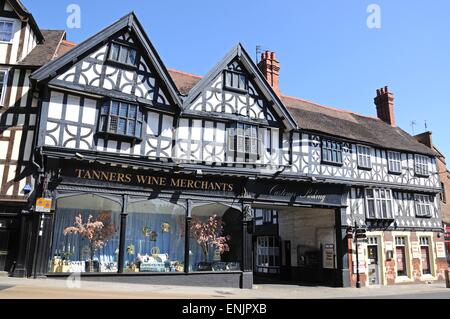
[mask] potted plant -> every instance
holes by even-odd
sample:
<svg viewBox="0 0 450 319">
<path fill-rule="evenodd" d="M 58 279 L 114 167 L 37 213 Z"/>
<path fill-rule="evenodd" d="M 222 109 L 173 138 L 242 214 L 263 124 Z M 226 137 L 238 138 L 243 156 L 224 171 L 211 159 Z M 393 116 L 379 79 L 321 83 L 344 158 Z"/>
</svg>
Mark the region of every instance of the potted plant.
<svg viewBox="0 0 450 319">
<path fill-rule="evenodd" d="M 97 250 L 105 246 L 109 240 L 116 232 L 116 227 L 111 220 L 111 214 L 106 212 L 101 212 L 96 219 L 91 215 L 89 215 L 88 219 L 84 222 L 81 214 L 75 217 L 74 226 L 66 227 L 64 230 L 64 235 L 71 234 L 79 234 L 83 237 L 88 240 L 90 257 L 87 269 L 90 273 L 94 271 L 94 256 Z"/>
<path fill-rule="evenodd" d="M 191 225 L 190 229 L 191 235 L 197 242 L 201 249 L 203 253 L 204 258 L 202 262 L 198 264 L 198 270 L 212 270 L 212 266 L 209 260 L 209 251 L 211 247 L 216 249 L 222 255 L 225 251 L 229 251 L 229 246 L 227 243 L 231 237 L 229 236 L 222 236 L 223 228 L 223 222 L 221 218 L 217 215 L 213 215 L 206 219 L 207 220 L 195 216 L 192 218 Z"/>
</svg>

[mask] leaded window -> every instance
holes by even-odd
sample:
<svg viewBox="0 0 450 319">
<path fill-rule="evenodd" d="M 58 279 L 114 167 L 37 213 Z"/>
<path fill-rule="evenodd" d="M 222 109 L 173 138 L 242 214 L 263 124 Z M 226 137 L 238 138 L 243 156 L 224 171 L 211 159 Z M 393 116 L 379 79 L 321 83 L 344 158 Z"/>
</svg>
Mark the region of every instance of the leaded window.
<svg viewBox="0 0 450 319">
<path fill-rule="evenodd" d="M 130 104 L 112 100 L 114 101 L 108 101 L 104 103 L 101 110 L 100 123 L 99 127 L 101 132 L 113 134 L 126 137 L 141 138 L 141 134 L 143 122 L 143 114 L 137 105 Z"/>
<path fill-rule="evenodd" d="M 429 157 L 427 156 L 416 154 L 415 157 L 415 173 L 418 175 L 425 176 L 429 176 Z"/>
<path fill-rule="evenodd" d="M 0 20 L 0 41 L 7 42 L 11 42 L 13 38 L 13 29 L 14 23 L 11 21 Z"/>
<path fill-rule="evenodd" d="M 337 141 L 324 139 L 323 141 L 322 139 L 322 160 L 323 162 L 328 163 L 342 165 L 343 162 L 342 157 L 342 143 Z"/>
<path fill-rule="evenodd" d="M 276 210 L 268 209 L 255 208 L 253 211 L 255 225 L 258 226 L 266 224 L 278 224 L 278 213 Z"/>
<path fill-rule="evenodd" d="M 393 202 L 392 191 L 388 189 L 366 189 L 366 208 L 367 218 L 372 219 L 393 219 Z"/>
<path fill-rule="evenodd" d="M 389 151 L 388 152 L 388 168 L 389 172 L 394 173 L 401 173 L 402 169 L 401 164 L 401 155 L 399 152 Z"/>
<path fill-rule="evenodd" d="M 224 88 L 227 89 L 232 89 L 242 91 L 247 91 L 248 86 L 247 77 L 246 75 L 242 73 L 229 70 L 225 70 L 224 73 Z"/>
<path fill-rule="evenodd" d="M 246 124 L 238 123 L 229 129 L 228 138 L 228 151 L 236 152 L 241 155 L 248 154 L 258 156 L 258 146 L 259 142 L 258 137 L 258 130 L 257 126 Z"/>
<path fill-rule="evenodd" d="M 109 54 L 109 60 L 121 63 L 135 66 L 137 61 L 137 53 L 135 49 L 128 46 L 116 43 L 112 43 L 111 46 Z"/>
<path fill-rule="evenodd" d="M 429 195 L 416 194 L 415 196 L 415 200 L 416 216 L 419 217 L 431 217 L 432 215 L 432 202 Z"/>
<path fill-rule="evenodd" d="M 371 157 L 371 152 L 372 148 L 367 146 L 359 145 L 357 146 L 358 160 L 358 166 L 361 168 L 367 169 L 371 169 L 372 168 Z"/>
</svg>

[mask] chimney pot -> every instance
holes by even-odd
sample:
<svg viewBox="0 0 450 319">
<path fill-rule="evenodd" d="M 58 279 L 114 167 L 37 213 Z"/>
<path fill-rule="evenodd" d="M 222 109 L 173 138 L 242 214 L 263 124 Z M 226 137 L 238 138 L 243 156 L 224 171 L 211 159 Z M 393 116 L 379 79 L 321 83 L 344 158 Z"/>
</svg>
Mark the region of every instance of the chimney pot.
<svg viewBox="0 0 450 319">
<path fill-rule="evenodd" d="M 394 127 L 396 126 L 395 120 L 394 107 L 394 94 L 389 91 L 388 86 L 376 90 L 377 95 L 374 100 L 376 106 L 377 112 L 377 117 L 381 120 Z"/>
<path fill-rule="evenodd" d="M 272 87 L 276 94 L 280 95 L 279 86 L 279 70 L 280 68 L 279 63 L 276 59 L 276 53 L 266 50 L 261 56 L 261 60 L 258 64 L 258 67 L 263 74 L 267 81 Z"/>
</svg>

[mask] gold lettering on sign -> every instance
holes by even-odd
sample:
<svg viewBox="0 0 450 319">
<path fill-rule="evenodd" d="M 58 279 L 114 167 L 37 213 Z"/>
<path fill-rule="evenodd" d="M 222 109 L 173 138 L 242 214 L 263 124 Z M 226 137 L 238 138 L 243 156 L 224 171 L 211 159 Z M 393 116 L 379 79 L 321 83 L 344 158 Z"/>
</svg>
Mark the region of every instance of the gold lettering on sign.
<svg viewBox="0 0 450 319">
<path fill-rule="evenodd" d="M 234 185 L 229 183 L 214 182 L 202 180 L 198 180 L 187 178 L 178 178 L 174 177 L 168 178 L 161 176 L 142 175 L 136 174 L 111 172 L 96 170 L 74 169 L 75 177 L 84 179 L 105 181 L 109 182 L 130 183 L 135 183 L 144 185 L 161 186 L 166 186 L 174 188 L 183 188 L 199 190 L 221 191 L 232 192 L 234 191 Z"/>
</svg>

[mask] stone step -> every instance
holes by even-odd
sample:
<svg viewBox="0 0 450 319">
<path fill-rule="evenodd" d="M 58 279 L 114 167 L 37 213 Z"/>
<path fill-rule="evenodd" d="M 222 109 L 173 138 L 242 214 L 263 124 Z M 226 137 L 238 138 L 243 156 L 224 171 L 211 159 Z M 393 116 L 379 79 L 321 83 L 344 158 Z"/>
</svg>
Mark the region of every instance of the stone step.
<svg viewBox="0 0 450 319">
<path fill-rule="evenodd" d="M 8 272 L 4 271 L 0 271 L 0 277 L 8 277 Z"/>
</svg>

